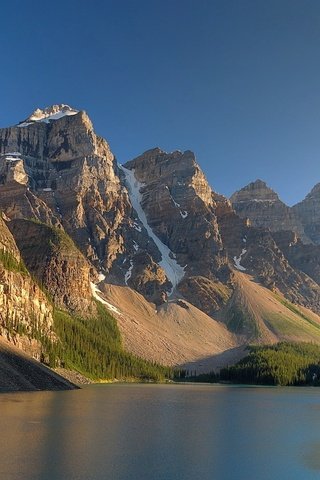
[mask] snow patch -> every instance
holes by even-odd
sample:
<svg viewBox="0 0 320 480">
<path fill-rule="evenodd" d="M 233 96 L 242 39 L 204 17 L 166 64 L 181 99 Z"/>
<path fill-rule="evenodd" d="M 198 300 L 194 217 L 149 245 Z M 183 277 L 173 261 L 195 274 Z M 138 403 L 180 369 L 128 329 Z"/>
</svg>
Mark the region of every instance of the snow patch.
<svg viewBox="0 0 320 480">
<path fill-rule="evenodd" d="M 100 282 L 104 281 L 106 277 L 105 276 L 102 272 L 99 272 L 98 279 L 99 283 Z"/>
<path fill-rule="evenodd" d="M 130 266 L 128 270 L 125 275 L 125 284 L 127 285 L 129 280 L 131 277 L 132 276 L 133 262 L 134 261 L 130 260 Z"/>
<path fill-rule="evenodd" d="M 173 197 L 169 190 L 168 186 L 165 187 L 168 189 L 170 197 L 172 201 L 177 208 L 180 208 L 180 204 L 177 202 L 176 201 Z"/>
<path fill-rule="evenodd" d="M 134 221 L 133 228 L 139 232 L 143 231 L 142 230 L 140 226 L 141 225 L 139 225 L 135 222 Z"/>
<path fill-rule="evenodd" d="M 139 246 L 136 241 L 133 240 L 133 246 L 135 251 L 138 251 L 139 250 Z"/>
<path fill-rule="evenodd" d="M 242 251 L 239 257 L 234 256 L 233 258 L 235 267 L 239 270 L 242 271 L 246 271 L 246 268 L 241 265 L 241 260 L 242 256 L 248 251 L 246 249 L 242 249 Z"/>
<path fill-rule="evenodd" d="M 14 156 L 5 156 L 4 159 L 9 162 L 16 162 L 20 160 L 21 160 L 21 159 Z"/>
<path fill-rule="evenodd" d="M 119 168 L 124 172 L 128 188 L 129 196 L 133 207 L 137 213 L 139 219 L 145 228 L 150 238 L 151 237 L 161 253 L 162 258 L 159 264 L 164 270 L 172 285 L 172 290 L 167 293 L 171 294 L 173 290 L 182 279 L 184 275 L 184 268 L 179 265 L 175 259 L 171 257 L 172 253 L 170 249 L 160 240 L 149 225 L 147 219 L 146 215 L 141 205 L 142 196 L 140 190 L 143 185 L 135 177 L 134 170 L 130 170 L 120 165 Z"/>
<path fill-rule="evenodd" d="M 277 200 L 265 199 L 252 199 L 248 201 L 250 201 L 260 203 L 275 203 L 276 201 Z M 245 202 L 244 200 L 243 202 Z"/>
<path fill-rule="evenodd" d="M 120 315 L 121 315 L 121 313 L 119 309 L 113 305 L 106 301 L 104 301 L 104 303 L 110 311 L 111 311 Z"/>
<path fill-rule="evenodd" d="M 57 120 L 66 116 L 71 116 L 75 115 L 80 112 L 74 109 L 67 105 L 61 104 L 63 105 L 55 105 L 52 107 L 47 108 L 43 110 L 39 109 L 35 110 L 31 116 L 24 122 L 17 125 L 17 127 L 25 127 L 34 123 L 34 122 L 49 123 L 53 120 Z"/>
<path fill-rule="evenodd" d="M 21 156 L 21 153 L 19 152 L 7 152 L 5 153 L 0 155 L 1 157 L 4 156 L 19 157 Z"/>
<path fill-rule="evenodd" d="M 113 312 L 121 315 L 121 313 L 119 309 L 105 300 L 101 297 L 102 293 L 97 286 L 97 285 L 92 282 L 90 282 L 91 289 L 93 297 L 100 302 L 105 305 L 106 305 L 109 310 Z"/>
<path fill-rule="evenodd" d="M 35 122 L 23 122 L 19 124 L 16 126 L 20 128 L 22 127 L 26 127 L 33 124 Z"/>
<path fill-rule="evenodd" d="M 245 237 L 241 240 L 245 243 L 247 242 L 247 238 Z"/>
<path fill-rule="evenodd" d="M 45 192 L 50 192 L 53 190 L 50 188 L 43 188 L 42 190 Z"/>
<path fill-rule="evenodd" d="M 180 209 L 181 205 L 177 202 L 176 201 L 170 192 L 168 186 L 164 187 L 169 191 L 169 194 L 171 199 L 175 206 L 176 207 Z M 183 219 L 184 219 L 188 216 L 188 212 L 183 210 L 180 210 L 180 214 Z"/>
</svg>

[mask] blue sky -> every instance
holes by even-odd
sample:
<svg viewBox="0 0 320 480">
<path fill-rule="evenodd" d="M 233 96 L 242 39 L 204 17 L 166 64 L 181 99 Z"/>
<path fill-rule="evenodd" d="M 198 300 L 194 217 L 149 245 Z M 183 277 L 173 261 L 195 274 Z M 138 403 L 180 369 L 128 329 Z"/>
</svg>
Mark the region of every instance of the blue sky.
<svg viewBox="0 0 320 480">
<path fill-rule="evenodd" d="M 87 1 L 79 0 L 31 1 L 5 0 L 1 3 L 0 56 L 0 127 L 14 124 L 23 119 L 36 108 L 58 103 L 66 103 L 88 112 L 94 123 L 97 132 L 108 140 L 118 160 L 122 163 L 155 146 L 159 146 L 166 151 L 192 149 L 212 186 L 218 192 L 229 195 L 249 182 L 261 177 L 276 190 L 285 202 L 292 204 L 302 199 L 320 178 L 320 2 L 307 0 L 165 0 Z"/>
</svg>

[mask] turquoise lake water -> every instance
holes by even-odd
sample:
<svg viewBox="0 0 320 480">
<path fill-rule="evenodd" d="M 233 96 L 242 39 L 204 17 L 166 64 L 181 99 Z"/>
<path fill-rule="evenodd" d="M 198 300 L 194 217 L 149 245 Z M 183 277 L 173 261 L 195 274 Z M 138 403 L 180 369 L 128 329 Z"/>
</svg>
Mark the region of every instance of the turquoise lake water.
<svg viewBox="0 0 320 480">
<path fill-rule="evenodd" d="M 308 480 L 320 478 L 320 388 L 265 388 L 201 385 L 92 385 L 78 391 L 0 394 L 0 420 L 1 442 L 0 480 L 243 480 Z"/>
</svg>

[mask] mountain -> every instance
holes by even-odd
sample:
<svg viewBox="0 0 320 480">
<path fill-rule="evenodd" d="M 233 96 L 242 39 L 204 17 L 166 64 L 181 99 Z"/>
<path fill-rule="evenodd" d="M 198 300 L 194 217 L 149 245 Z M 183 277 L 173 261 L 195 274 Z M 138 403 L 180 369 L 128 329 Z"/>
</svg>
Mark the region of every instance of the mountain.
<svg viewBox="0 0 320 480">
<path fill-rule="evenodd" d="M 157 148 L 146 152 L 121 168 L 124 173 L 124 180 L 129 192 L 129 197 L 136 214 L 136 220 L 140 223 L 143 235 L 147 236 L 147 241 L 155 243 L 159 265 L 164 271 L 170 286 L 165 292 L 164 299 L 177 290 L 181 291 L 187 299 L 192 300 L 194 296 L 194 289 L 201 289 L 202 279 L 206 278 L 206 289 L 210 289 L 213 302 L 218 307 L 222 301 L 219 289 L 222 280 L 226 283 L 230 278 L 231 272 L 223 245 L 217 220 L 217 209 L 221 200 L 211 189 L 203 173 L 197 164 L 193 153 L 189 151 L 183 153 L 178 151 L 169 154 Z"/>
<path fill-rule="evenodd" d="M 320 183 L 316 184 L 306 198 L 292 207 L 289 207 L 282 202 L 277 194 L 261 180 L 256 180 L 233 194 L 230 198 L 233 207 L 237 214 L 242 218 L 248 218 L 253 226 L 260 228 L 268 229 L 275 232 L 284 231 L 290 231 L 295 232 L 302 242 L 306 244 L 320 244 Z"/>
<path fill-rule="evenodd" d="M 123 165 L 117 162 L 107 142 L 95 133 L 92 122 L 86 113 L 63 104 L 36 110 L 22 122 L 0 130 L 0 191 L 2 264 L 4 269 L 1 295 L 3 312 L 1 334 L 38 359 L 74 369 L 93 377 L 137 374 L 161 376 L 166 371 L 143 361 L 150 361 L 173 366 L 182 365 L 200 370 L 218 368 L 243 354 L 243 346 L 253 342 L 261 343 L 300 339 L 320 343 L 320 252 L 316 237 L 318 217 L 316 213 L 317 189 L 298 205 L 290 208 L 261 180 L 251 183 L 228 199 L 212 190 L 192 151 L 166 153 L 159 148 L 149 150 Z"/>
<path fill-rule="evenodd" d="M 253 226 L 274 231 L 291 231 L 296 232 L 307 244 L 311 241 L 308 237 L 304 229 L 301 219 L 296 216 L 294 210 L 289 207 L 282 202 L 277 194 L 263 181 L 258 179 L 233 194 L 230 198 L 230 200 L 235 211 L 241 218 L 248 218 Z"/>
<path fill-rule="evenodd" d="M 279 248 L 291 268 L 295 269 L 295 274 L 303 273 L 318 284 L 320 280 L 319 240 L 317 236 L 317 230 L 320 226 L 320 218 L 317 212 L 317 207 L 320 203 L 320 191 L 319 184 L 315 186 L 303 201 L 290 208 L 279 199 L 278 195 L 261 180 L 257 180 L 236 192 L 230 198 L 233 207 L 239 216 L 246 219 L 253 226 L 265 231 L 269 230 L 273 240 Z M 317 293 L 309 305 L 313 304 L 312 308 L 318 311 Z M 291 300 L 304 304 L 299 292 L 299 298 L 291 296 Z M 308 288 L 316 292 L 315 286 L 305 279 L 309 284 Z M 299 280 L 294 283 L 301 286 L 306 283 Z M 280 274 L 284 278 L 284 269 L 282 264 Z M 283 293 L 287 293 L 283 288 Z"/>
</svg>

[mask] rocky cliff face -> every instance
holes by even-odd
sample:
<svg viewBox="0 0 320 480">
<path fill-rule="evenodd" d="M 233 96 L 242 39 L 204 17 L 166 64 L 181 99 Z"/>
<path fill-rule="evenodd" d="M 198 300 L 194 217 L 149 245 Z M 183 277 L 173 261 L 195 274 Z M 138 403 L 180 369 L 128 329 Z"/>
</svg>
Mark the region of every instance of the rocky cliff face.
<svg viewBox="0 0 320 480">
<path fill-rule="evenodd" d="M 145 214 L 149 226 L 162 243 L 168 246 L 180 266 L 185 267 L 184 271 L 190 275 L 206 275 L 215 277 L 220 268 L 226 264 L 226 257 L 224 253 L 215 211 L 216 205 L 213 193 L 207 182 L 203 173 L 197 164 L 193 153 L 189 151 L 183 153 L 178 151 L 168 154 L 157 148 L 146 152 L 141 156 L 126 164 L 125 168 L 133 172 L 133 177 L 139 182 L 141 195 L 140 204 Z"/>
<path fill-rule="evenodd" d="M 108 144 L 94 133 L 92 124 L 85 112 L 78 112 L 65 106 L 59 114 L 59 105 L 43 111 L 38 110 L 24 122 L 14 127 L 0 130 L 0 170 L 20 171 L 20 181 L 12 180 L 13 175 L 3 175 L 0 187 L 0 206 L 10 218 L 36 218 L 50 225 L 62 226 L 72 236 L 83 252 L 89 259 L 96 263 L 100 260 L 105 268 L 109 268 L 114 258 L 121 249 L 122 237 L 118 229 L 128 205 L 126 201 L 126 195 L 121 186 L 116 172 L 117 168 Z M 11 202 L 13 194 L 17 201 Z"/>
<path fill-rule="evenodd" d="M 251 260 L 250 273 L 256 272 L 261 283 L 272 288 L 277 288 L 294 302 L 306 305 L 318 312 L 320 307 L 319 292 L 319 252 L 318 248 L 320 227 L 320 217 L 317 212 L 317 208 L 320 204 L 320 188 L 317 184 L 303 201 L 291 208 L 280 201 L 278 195 L 266 186 L 264 182 L 258 180 L 232 195 L 231 200 L 236 212 L 240 217 L 248 219 L 249 224 L 260 229 L 258 236 L 259 242 L 255 241 L 254 248 L 255 252 L 249 249 Z M 248 252 L 244 261 L 248 261 Z M 268 236 L 266 230 L 272 234 Z"/>
<path fill-rule="evenodd" d="M 158 261 L 171 285 L 171 289 L 167 293 L 181 290 L 186 298 L 198 305 L 202 303 L 206 312 L 213 311 L 220 303 L 221 297 L 218 291 L 210 306 L 203 305 L 209 301 L 205 296 L 198 296 L 200 285 L 209 287 L 209 291 L 214 292 L 220 280 L 227 282 L 230 277 L 230 270 L 226 253 L 221 238 L 216 212 L 220 203 L 228 201 L 224 198 L 217 195 L 211 189 L 192 152 L 188 151 L 183 153 L 179 151 L 167 153 L 158 148 L 146 152 L 127 164 L 122 168 L 125 183 L 129 191 L 129 197 L 135 212 L 136 220 L 143 231 L 158 250 Z"/>
<path fill-rule="evenodd" d="M 287 234 L 298 240 L 298 235 L 293 232 L 284 231 L 274 232 L 252 226 L 250 220 L 238 217 L 234 212 L 223 211 L 219 213 L 218 219 L 223 242 L 235 270 L 243 272 L 250 275 L 259 283 L 274 291 L 278 291 L 285 295 L 291 301 L 305 305 L 317 311 L 320 307 L 320 287 L 311 274 L 309 279 L 309 273 L 306 268 L 300 268 L 297 263 L 292 262 L 292 257 L 288 253 Z M 305 245 L 300 239 L 298 244 L 307 250 L 311 245 Z"/>
<path fill-rule="evenodd" d="M 55 341 L 55 336 L 52 331 L 53 321 L 53 307 L 49 302 L 46 296 L 30 276 L 26 269 L 21 261 L 21 257 L 13 237 L 1 216 L 0 218 L 0 334 L 25 351 L 40 360 L 44 354 L 43 345 L 41 339 L 45 338 L 50 341 Z"/>
<path fill-rule="evenodd" d="M 233 194 L 230 199 L 233 207 L 238 215 L 242 218 L 248 218 L 253 226 L 260 228 L 267 229 L 271 231 L 292 231 L 297 233 L 305 243 L 311 243 L 299 218 L 296 216 L 294 211 L 280 200 L 278 195 L 261 180 L 256 180 Z"/>
<path fill-rule="evenodd" d="M 54 304 L 60 308 L 66 308 L 72 312 L 80 312 L 83 314 L 90 314 L 94 308 L 92 302 L 92 297 L 90 285 L 90 264 L 76 247 L 70 238 L 60 229 L 54 228 L 41 223 L 22 219 L 16 219 L 7 223 L 16 241 L 24 261 L 28 269 L 51 296 Z"/>
<path fill-rule="evenodd" d="M 291 208 L 303 226 L 305 232 L 314 244 L 319 245 L 320 243 L 320 183 L 317 183 L 303 201 L 298 203 Z"/>
<path fill-rule="evenodd" d="M 272 234 L 277 244 L 282 251 L 292 267 L 306 274 L 318 284 L 320 284 L 320 245 L 308 244 L 304 244 L 294 232 L 276 232 Z"/>
</svg>

